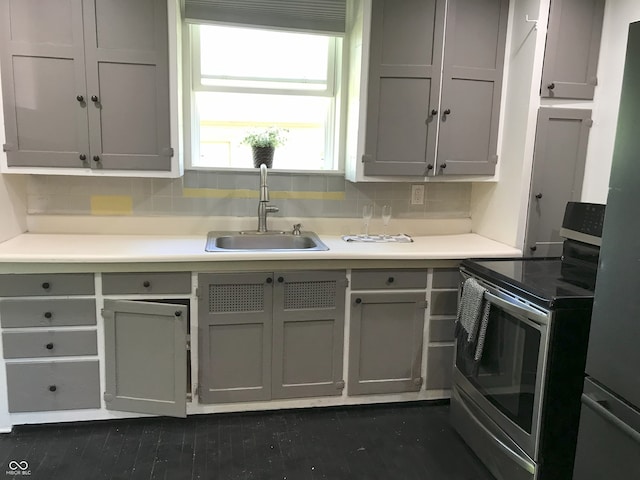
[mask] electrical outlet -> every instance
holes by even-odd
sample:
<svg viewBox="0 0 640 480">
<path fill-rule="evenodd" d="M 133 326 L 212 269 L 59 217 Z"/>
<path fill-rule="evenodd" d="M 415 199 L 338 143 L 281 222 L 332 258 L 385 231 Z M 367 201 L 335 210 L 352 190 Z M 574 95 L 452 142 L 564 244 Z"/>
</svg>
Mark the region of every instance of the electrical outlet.
<svg viewBox="0 0 640 480">
<path fill-rule="evenodd" d="M 419 205 L 424 204 L 425 186 L 417 184 L 412 186 L 411 191 L 411 205 Z"/>
</svg>

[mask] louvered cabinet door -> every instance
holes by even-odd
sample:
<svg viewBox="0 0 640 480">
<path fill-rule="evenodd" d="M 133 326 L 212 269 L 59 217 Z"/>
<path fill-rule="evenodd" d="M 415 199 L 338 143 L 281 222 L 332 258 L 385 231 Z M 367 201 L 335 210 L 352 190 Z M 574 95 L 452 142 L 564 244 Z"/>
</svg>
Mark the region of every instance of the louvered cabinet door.
<svg viewBox="0 0 640 480">
<path fill-rule="evenodd" d="M 271 366 L 273 273 L 207 273 L 199 275 L 198 321 L 199 325 L 199 374 L 200 394 L 199 399 L 201 403 L 218 403 L 266 400 L 271 399 Z"/>
<path fill-rule="evenodd" d="M 344 316 L 345 301 L 346 271 L 308 271 L 306 272 L 278 272 L 274 273 L 273 338 L 273 363 L 272 394 L 273 398 L 294 398 L 316 396 L 341 395 L 344 387 L 343 376 Z"/>
</svg>

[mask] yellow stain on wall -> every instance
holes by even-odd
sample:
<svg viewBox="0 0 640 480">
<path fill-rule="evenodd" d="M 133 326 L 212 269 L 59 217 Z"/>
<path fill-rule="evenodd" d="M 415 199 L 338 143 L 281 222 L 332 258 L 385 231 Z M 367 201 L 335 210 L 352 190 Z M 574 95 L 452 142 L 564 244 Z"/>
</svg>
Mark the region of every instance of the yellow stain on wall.
<svg viewBox="0 0 640 480">
<path fill-rule="evenodd" d="M 91 197 L 91 211 L 92 215 L 131 215 L 133 211 L 133 201 L 131 196 L 121 195 L 95 195 Z"/>
<path fill-rule="evenodd" d="M 259 198 L 257 190 L 241 189 L 221 189 L 199 188 L 183 188 L 183 197 L 200 198 Z M 298 199 L 321 200 L 345 200 L 345 192 L 331 192 L 309 191 L 270 191 L 270 199 Z"/>
</svg>

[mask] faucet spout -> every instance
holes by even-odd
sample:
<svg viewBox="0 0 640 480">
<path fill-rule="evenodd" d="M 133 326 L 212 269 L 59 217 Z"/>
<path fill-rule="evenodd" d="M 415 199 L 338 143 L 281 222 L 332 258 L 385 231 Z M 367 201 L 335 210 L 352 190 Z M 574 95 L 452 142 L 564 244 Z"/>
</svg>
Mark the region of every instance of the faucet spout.
<svg viewBox="0 0 640 480">
<path fill-rule="evenodd" d="M 259 185 L 260 191 L 260 202 L 269 202 L 269 193 L 267 181 L 267 168 L 265 164 L 261 164 L 260 167 L 260 187 Z"/>
<path fill-rule="evenodd" d="M 267 168 L 265 164 L 260 164 L 260 176 L 258 214 L 258 233 L 268 233 L 267 224 L 267 213 L 274 213 L 279 211 L 278 207 L 268 204 L 269 200 L 269 193 L 267 181 Z"/>
</svg>

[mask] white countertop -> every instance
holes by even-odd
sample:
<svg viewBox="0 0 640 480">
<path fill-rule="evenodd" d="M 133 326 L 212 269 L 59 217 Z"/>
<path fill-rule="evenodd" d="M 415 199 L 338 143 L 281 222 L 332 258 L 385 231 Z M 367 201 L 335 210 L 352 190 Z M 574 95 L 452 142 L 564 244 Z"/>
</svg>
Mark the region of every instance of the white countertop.
<svg viewBox="0 0 640 480">
<path fill-rule="evenodd" d="M 419 236 L 413 237 L 414 243 L 366 243 L 344 242 L 340 236 L 318 235 L 328 247 L 328 251 L 275 251 L 205 252 L 206 235 L 180 236 L 156 235 L 51 234 L 24 233 L 0 244 L 0 262 L 23 263 L 86 263 L 209 262 L 284 260 L 452 260 L 477 257 L 513 257 L 522 256 L 520 250 L 473 233 L 463 234 Z"/>
</svg>

